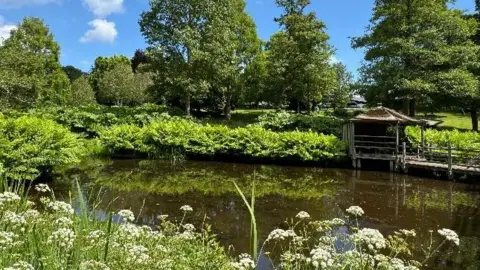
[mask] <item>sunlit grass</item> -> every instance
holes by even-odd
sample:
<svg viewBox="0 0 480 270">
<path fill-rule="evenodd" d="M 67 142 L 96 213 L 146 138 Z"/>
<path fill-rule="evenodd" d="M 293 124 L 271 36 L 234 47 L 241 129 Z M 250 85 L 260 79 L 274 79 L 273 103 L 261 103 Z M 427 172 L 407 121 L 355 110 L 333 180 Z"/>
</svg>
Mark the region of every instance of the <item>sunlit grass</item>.
<svg viewBox="0 0 480 270">
<path fill-rule="evenodd" d="M 439 127 L 444 128 L 452 128 L 470 130 L 472 129 L 472 125 L 470 115 L 467 113 L 463 114 L 460 112 L 441 112 L 437 113 L 434 113 L 434 115 L 429 115 L 431 114 L 426 115 L 422 113 L 417 116 L 419 118 L 426 118 L 428 119 L 442 121 Z"/>
</svg>

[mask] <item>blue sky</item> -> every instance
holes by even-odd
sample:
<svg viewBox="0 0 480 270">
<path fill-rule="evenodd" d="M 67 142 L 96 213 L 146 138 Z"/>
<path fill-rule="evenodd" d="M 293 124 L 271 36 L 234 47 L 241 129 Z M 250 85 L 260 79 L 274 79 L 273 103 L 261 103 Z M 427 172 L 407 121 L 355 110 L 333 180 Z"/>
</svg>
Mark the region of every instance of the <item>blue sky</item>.
<svg viewBox="0 0 480 270">
<path fill-rule="evenodd" d="M 26 16 L 34 16 L 42 18 L 50 28 L 62 49 L 61 61 L 63 65 L 72 65 L 82 69 L 88 71 L 96 57 L 123 54 L 131 57 L 135 50 L 146 46 L 139 30 L 138 21 L 141 12 L 148 9 L 148 0 L 0 0 L 0 38 L 6 36 L 9 30 Z M 361 35 L 370 18 L 374 0 L 312 0 L 311 10 L 315 11 L 318 17 L 327 24 L 327 31 L 331 38 L 330 42 L 336 49 L 336 59 L 345 63 L 352 72 L 356 72 L 363 57 L 362 51 L 356 51 L 350 48 L 350 37 Z M 278 30 L 278 26 L 272 19 L 280 14 L 280 10 L 276 7 L 273 0 L 247 0 L 247 10 L 256 22 L 260 37 L 265 40 Z M 458 0 L 455 7 L 472 11 L 474 0 Z"/>
</svg>

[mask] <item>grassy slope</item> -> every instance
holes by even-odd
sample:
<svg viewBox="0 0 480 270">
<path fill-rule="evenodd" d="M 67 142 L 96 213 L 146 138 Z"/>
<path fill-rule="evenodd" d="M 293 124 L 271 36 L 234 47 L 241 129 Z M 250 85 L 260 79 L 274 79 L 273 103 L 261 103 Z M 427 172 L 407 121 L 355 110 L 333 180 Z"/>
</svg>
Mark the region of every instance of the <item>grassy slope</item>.
<svg viewBox="0 0 480 270">
<path fill-rule="evenodd" d="M 425 116 L 423 113 L 418 115 L 419 118 L 423 118 L 423 117 L 434 120 L 438 120 L 443 121 L 439 126 L 439 127 L 446 128 L 452 128 L 470 130 L 472 129 L 471 119 L 469 115 L 470 114 L 467 114 L 463 115 L 462 113 L 448 112 L 444 112 L 440 113 L 435 113 L 432 117 L 431 115 Z"/>
</svg>

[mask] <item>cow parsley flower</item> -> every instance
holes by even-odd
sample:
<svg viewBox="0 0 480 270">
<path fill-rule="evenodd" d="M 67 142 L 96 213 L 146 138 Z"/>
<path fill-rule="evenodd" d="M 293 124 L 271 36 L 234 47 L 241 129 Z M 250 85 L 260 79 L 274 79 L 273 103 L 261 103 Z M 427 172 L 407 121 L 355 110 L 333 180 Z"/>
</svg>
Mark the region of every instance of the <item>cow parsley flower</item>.
<svg viewBox="0 0 480 270">
<path fill-rule="evenodd" d="M 137 226 L 133 224 L 129 223 L 125 223 L 125 224 L 120 225 L 117 231 L 116 232 L 116 237 L 117 237 L 119 241 L 132 241 L 142 236 L 142 229 Z"/>
<path fill-rule="evenodd" d="M 386 247 L 386 241 L 384 237 L 378 230 L 367 228 L 363 228 L 353 235 L 354 239 L 358 242 L 365 245 L 370 251 L 374 251 L 382 249 Z"/>
<path fill-rule="evenodd" d="M 23 215 L 19 215 L 14 212 L 10 211 L 5 211 L 3 215 L 3 217 L 2 221 L 8 224 L 14 228 L 15 229 L 22 228 L 28 223 Z"/>
<path fill-rule="evenodd" d="M 184 212 L 192 212 L 193 210 L 193 208 L 189 205 L 182 205 L 184 206 L 180 207 L 180 210 Z"/>
<path fill-rule="evenodd" d="M 40 213 L 36 210 L 33 209 L 29 209 L 22 214 L 25 219 L 29 222 L 34 222 L 36 220 L 40 217 Z"/>
<path fill-rule="evenodd" d="M 232 262 L 231 264 L 233 269 L 244 270 L 250 270 L 255 268 L 255 263 L 252 258 L 249 254 L 241 254 L 239 257 L 239 261 L 237 262 Z"/>
<path fill-rule="evenodd" d="M 454 244 L 458 246 L 460 241 L 458 235 L 455 231 L 449 229 L 443 228 L 445 229 L 438 230 L 438 233 L 443 236 L 446 240 L 453 242 Z"/>
<path fill-rule="evenodd" d="M 80 264 L 80 270 L 110 270 L 110 268 L 106 265 L 104 263 L 92 260 L 88 260 L 90 261 L 85 261 Z"/>
<path fill-rule="evenodd" d="M 0 231 L 0 251 L 5 251 L 15 246 L 15 238 L 19 238 L 17 237 L 19 236 L 11 232 Z"/>
<path fill-rule="evenodd" d="M 17 194 L 10 192 L 2 192 L 4 193 L 0 193 L 0 209 L 2 208 L 6 205 L 14 203 L 19 201 L 22 199 Z"/>
<path fill-rule="evenodd" d="M 318 248 L 314 249 L 310 252 L 312 264 L 317 268 L 323 269 L 327 269 L 331 268 L 334 262 L 332 254 L 328 251 L 321 247 L 316 247 Z"/>
<path fill-rule="evenodd" d="M 147 264 L 150 258 L 148 254 L 148 250 L 146 247 L 139 245 L 130 245 L 126 247 L 127 249 L 127 257 L 126 259 L 127 263 L 138 264 L 142 265 Z"/>
<path fill-rule="evenodd" d="M 358 206 L 353 206 L 349 207 L 346 211 L 348 213 L 353 216 L 359 217 L 364 215 L 364 212 L 362 208 Z"/>
<path fill-rule="evenodd" d="M 401 229 L 400 232 L 407 237 L 415 237 L 416 235 L 415 229 L 414 231 L 413 229 L 411 230 Z"/>
<path fill-rule="evenodd" d="M 75 212 L 74 211 L 73 207 L 69 204 L 65 202 L 61 201 L 51 201 L 47 203 L 47 208 L 51 211 L 56 213 L 63 214 L 71 215 Z"/>
<path fill-rule="evenodd" d="M 292 230 L 287 230 L 287 231 L 280 229 L 275 229 L 268 236 L 266 241 L 279 240 L 284 240 L 290 237 L 295 237 L 296 235 L 294 231 Z"/>
<path fill-rule="evenodd" d="M 190 224 L 184 224 L 183 227 L 186 231 L 194 232 L 195 230 L 195 229 L 194 225 Z"/>
<path fill-rule="evenodd" d="M 105 233 L 103 231 L 99 230 L 96 230 L 89 233 L 86 238 L 89 244 L 92 245 L 97 245 L 100 241 L 101 243 L 100 239 L 105 236 Z"/>
<path fill-rule="evenodd" d="M 39 184 L 35 186 L 35 190 L 38 192 L 43 193 L 51 192 L 51 191 L 50 187 L 46 184 Z"/>
<path fill-rule="evenodd" d="M 19 261 L 12 266 L 13 267 L 4 268 L 4 270 L 34 270 L 34 267 L 30 264 L 24 261 Z"/>
<path fill-rule="evenodd" d="M 66 250 L 70 250 L 73 247 L 75 238 L 75 234 L 73 230 L 66 228 L 61 228 L 56 231 L 54 231 L 50 237 L 48 239 L 47 243 L 52 244 L 52 243 L 57 245 L 57 246 Z"/>
<path fill-rule="evenodd" d="M 65 217 L 60 217 L 62 218 L 59 218 L 54 221 L 54 225 L 55 225 L 60 228 L 67 228 L 73 225 L 73 221 L 69 218 Z"/>
<path fill-rule="evenodd" d="M 302 211 L 300 212 L 296 215 L 296 219 L 297 218 L 301 220 L 310 219 L 310 217 L 309 213 L 305 212 L 306 211 Z"/>
<path fill-rule="evenodd" d="M 129 210 L 123 209 L 125 210 L 120 210 L 117 214 L 121 217 L 127 222 L 133 222 L 135 219 L 134 213 L 130 210 Z"/>
</svg>

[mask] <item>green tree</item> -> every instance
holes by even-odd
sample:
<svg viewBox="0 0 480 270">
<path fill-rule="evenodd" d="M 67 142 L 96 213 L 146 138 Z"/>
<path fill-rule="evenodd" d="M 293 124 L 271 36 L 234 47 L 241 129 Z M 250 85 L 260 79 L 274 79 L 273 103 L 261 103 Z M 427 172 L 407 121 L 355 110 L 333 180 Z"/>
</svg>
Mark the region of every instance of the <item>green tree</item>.
<svg viewBox="0 0 480 270">
<path fill-rule="evenodd" d="M 314 102 L 318 102 L 327 97 L 335 82 L 335 73 L 331 68 L 329 62 L 334 50 L 328 43 L 329 38 L 325 31 L 326 25 L 317 18 L 315 12 L 307 12 L 306 9 L 310 4 L 311 0 L 276 0 L 277 5 L 284 10 L 282 15 L 276 20 L 282 28 L 284 34 L 280 34 L 273 37 L 274 41 L 269 43 L 270 50 L 274 51 L 271 55 L 278 55 L 278 51 L 286 53 L 278 59 L 270 57 L 271 61 L 279 61 L 271 65 L 277 69 L 274 73 L 279 73 L 289 77 L 281 79 L 282 83 L 286 84 L 284 88 L 285 93 L 288 97 L 296 99 L 299 104 L 303 103 L 309 112 L 312 108 Z M 299 111 L 300 106 L 297 106 Z"/>
<path fill-rule="evenodd" d="M 416 101 L 428 101 L 441 106 L 446 102 L 451 105 L 463 100 L 471 98 L 477 95 L 477 81 L 475 77 L 470 71 L 471 66 L 478 61 L 476 56 L 477 46 L 471 41 L 471 37 L 476 33 L 477 23 L 471 19 L 464 19 L 463 12 L 449 8 L 448 4 L 456 2 L 449 0 L 376 0 L 373 15 L 366 34 L 353 40 L 353 47 L 366 49 L 365 62 L 361 69 L 362 81 L 365 91 L 365 96 L 370 103 L 380 102 L 393 105 L 398 100 L 403 100 L 403 112 L 414 116 Z"/>
<path fill-rule="evenodd" d="M 115 66 L 112 70 L 105 72 L 98 83 L 99 87 L 97 94 L 98 103 L 112 105 L 138 105 L 149 101 L 147 92 L 149 87 L 153 84 L 150 73 L 133 73 L 130 64 L 120 64 Z"/>
<path fill-rule="evenodd" d="M 137 49 L 134 54 L 134 55 L 131 60 L 131 64 L 133 72 L 136 73 L 139 66 L 143 64 L 143 65 L 148 64 L 149 60 L 147 55 L 144 50 L 138 49 Z"/>
<path fill-rule="evenodd" d="M 243 74 L 244 88 L 242 95 L 241 100 L 246 103 L 253 103 L 258 104 L 263 101 L 269 101 L 267 93 L 267 81 L 268 77 L 267 62 L 267 53 L 264 51 L 260 51 L 262 52 L 257 53 L 251 62 L 248 63 Z"/>
<path fill-rule="evenodd" d="M 106 72 L 113 70 L 116 66 L 121 65 L 126 65 L 124 64 L 130 65 L 130 59 L 123 55 L 116 55 L 111 57 L 98 57 L 95 61 L 94 65 L 90 73 L 89 80 L 91 84 L 94 91 L 97 92 L 99 89 L 99 82 L 103 77 Z"/>
<path fill-rule="evenodd" d="M 87 74 L 81 70 L 73 66 L 69 65 L 67 66 L 62 67 L 62 69 L 65 73 L 69 79 L 71 83 L 83 76 L 86 76 Z"/>
<path fill-rule="evenodd" d="M 346 66 L 342 63 L 336 63 L 332 65 L 336 75 L 336 83 L 334 88 L 330 96 L 330 102 L 334 110 L 345 108 L 350 101 L 352 96 L 353 86 L 353 77 L 352 73 L 348 71 Z"/>
<path fill-rule="evenodd" d="M 214 55 L 222 55 L 215 51 L 226 49 L 222 46 L 231 46 L 231 44 L 219 44 L 223 38 L 229 40 L 229 20 L 234 20 L 230 7 L 232 1 L 214 0 L 150 0 L 150 10 L 141 14 L 140 25 L 141 31 L 146 39 L 148 46 L 148 51 L 152 58 L 152 66 L 155 71 L 156 88 L 160 90 L 156 96 L 167 96 L 180 98 L 184 105 L 186 114 L 190 114 L 191 100 L 205 95 L 208 90 L 212 88 L 214 72 L 212 68 Z"/>
<path fill-rule="evenodd" d="M 72 92 L 71 97 L 70 104 L 76 106 L 87 105 L 96 103 L 95 94 L 87 78 L 83 76 L 81 76 L 74 81 L 73 82 L 71 88 Z"/>
<path fill-rule="evenodd" d="M 215 44 L 210 52 L 213 56 L 211 60 L 211 69 L 213 76 L 213 86 L 218 88 L 222 92 L 224 103 L 224 113 L 227 120 L 230 120 L 231 116 L 232 99 L 239 98 L 244 87 L 244 78 L 242 75 L 245 71 L 246 67 L 254 58 L 256 54 L 260 52 L 261 46 L 261 40 L 257 37 L 256 26 L 253 20 L 245 11 L 246 5 L 245 0 L 231 0 L 220 3 L 224 6 L 225 14 L 230 20 L 224 20 L 222 16 L 213 17 L 212 23 L 213 29 L 217 29 L 212 34 L 212 40 Z"/>
<path fill-rule="evenodd" d="M 25 19 L 19 24 L 17 29 L 13 30 L 9 39 L 5 40 L 4 44 L 0 48 L 0 101 L 3 106 L 29 107 L 38 105 L 57 104 L 63 104 L 67 102 L 70 91 L 70 85 L 67 75 L 63 72 L 59 62 L 60 52 L 60 47 L 54 39 L 53 35 L 45 25 L 42 20 L 38 18 L 31 17 Z"/>
</svg>

